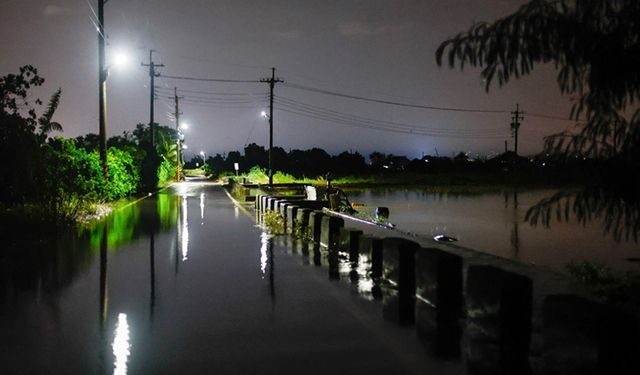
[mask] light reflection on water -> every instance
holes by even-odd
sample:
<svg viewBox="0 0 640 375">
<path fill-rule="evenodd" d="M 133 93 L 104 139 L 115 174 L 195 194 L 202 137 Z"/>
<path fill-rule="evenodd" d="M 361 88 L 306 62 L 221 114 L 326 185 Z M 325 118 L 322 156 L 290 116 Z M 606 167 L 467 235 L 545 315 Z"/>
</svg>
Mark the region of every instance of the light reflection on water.
<svg viewBox="0 0 640 375">
<path fill-rule="evenodd" d="M 201 225 L 204 225 L 205 205 L 205 194 L 206 193 L 202 192 L 200 194 L 200 211 Z"/>
<path fill-rule="evenodd" d="M 260 270 L 263 279 L 265 277 L 268 259 L 268 250 L 270 243 L 272 240 L 273 236 L 265 232 L 262 232 L 260 237 L 261 237 L 260 260 Z"/>
<path fill-rule="evenodd" d="M 114 340 L 112 346 L 115 359 L 113 375 L 127 375 L 127 365 L 131 346 L 129 340 L 130 340 L 129 333 L 129 326 L 127 320 L 127 315 L 123 313 L 119 313 L 116 325 Z"/>
<path fill-rule="evenodd" d="M 189 236 L 188 219 L 188 205 L 187 196 L 182 196 L 181 213 L 180 211 L 182 225 L 179 229 L 178 235 L 180 238 L 182 258 L 183 263 L 188 259 Z"/>
</svg>

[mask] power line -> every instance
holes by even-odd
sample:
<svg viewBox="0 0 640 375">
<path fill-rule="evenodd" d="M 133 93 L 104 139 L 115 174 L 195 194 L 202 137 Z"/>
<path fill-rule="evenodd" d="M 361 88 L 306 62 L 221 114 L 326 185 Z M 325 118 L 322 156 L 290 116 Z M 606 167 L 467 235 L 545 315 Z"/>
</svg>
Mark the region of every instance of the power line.
<svg viewBox="0 0 640 375">
<path fill-rule="evenodd" d="M 169 79 L 186 80 L 195 81 L 212 82 L 235 83 L 260 83 L 260 80 L 237 80 L 229 79 L 207 78 L 192 77 L 182 76 L 160 75 L 161 77 Z"/>
<path fill-rule="evenodd" d="M 479 113 L 501 113 L 505 114 L 510 113 L 510 111 L 504 110 L 496 110 L 490 109 L 486 110 L 480 109 L 456 108 L 452 107 L 445 107 L 404 103 L 360 96 L 342 93 L 307 86 L 296 84 L 285 83 L 284 86 L 287 87 L 312 92 L 351 99 L 371 102 L 390 105 L 413 108 L 433 110 L 458 112 Z"/>
<path fill-rule="evenodd" d="M 192 90 L 178 89 L 178 92 L 181 93 L 204 94 L 214 96 L 244 96 L 263 95 L 267 94 L 264 92 L 248 92 L 246 93 L 216 92 L 200 90 Z M 158 87 L 155 89 L 163 90 L 168 92 L 172 92 L 170 88 Z"/>
<path fill-rule="evenodd" d="M 317 116 L 310 114 L 302 113 L 294 110 L 284 109 L 280 109 L 280 111 L 293 114 L 304 117 L 316 119 L 351 126 L 373 130 L 397 133 L 416 135 L 420 135 L 444 138 L 458 138 L 489 139 L 500 139 L 504 138 L 504 135 L 454 135 L 436 134 L 429 132 L 416 130 L 398 129 L 384 128 L 363 124 L 341 121 L 324 118 L 321 116 Z"/>
<path fill-rule="evenodd" d="M 502 130 L 502 128 L 485 129 L 487 128 L 479 129 L 444 128 L 440 128 L 395 122 L 388 121 L 369 118 L 362 116 L 340 112 L 325 108 L 308 104 L 298 101 L 280 96 L 276 96 L 277 101 L 279 104 L 295 108 L 302 109 L 320 114 L 335 116 L 342 119 L 352 121 L 361 121 L 378 124 L 382 126 L 400 127 L 404 128 L 422 130 L 426 129 L 435 131 L 450 132 L 480 132 L 485 133 L 488 131 L 495 131 Z"/>
<path fill-rule="evenodd" d="M 527 115 L 531 117 L 543 118 L 547 119 L 564 121 L 577 122 L 581 122 L 581 120 L 575 120 L 570 118 L 543 114 L 522 111 L 522 113 Z"/>
</svg>

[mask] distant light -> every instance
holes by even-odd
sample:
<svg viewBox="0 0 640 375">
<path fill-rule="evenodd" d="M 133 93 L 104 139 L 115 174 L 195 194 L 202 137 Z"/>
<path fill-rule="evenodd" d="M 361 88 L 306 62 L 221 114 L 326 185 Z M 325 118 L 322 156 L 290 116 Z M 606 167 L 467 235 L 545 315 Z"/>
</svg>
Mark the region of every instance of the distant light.
<svg viewBox="0 0 640 375">
<path fill-rule="evenodd" d="M 186 123 L 182 123 L 184 124 L 180 125 L 180 128 L 183 129 L 188 129 L 189 127 L 190 126 Z"/>
<path fill-rule="evenodd" d="M 266 112 L 267 111 L 263 111 L 262 110 L 261 115 L 263 118 L 268 118 L 268 116 Z"/>
<path fill-rule="evenodd" d="M 182 147 L 184 149 L 188 149 L 188 146 L 185 144 L 183 144 Z"/>
<path fill-rule="evenodd" d="M 200 151 L 200 153 L 199 154 L 204 157 L 205 154 L 204 151 Z"/>
</svg>

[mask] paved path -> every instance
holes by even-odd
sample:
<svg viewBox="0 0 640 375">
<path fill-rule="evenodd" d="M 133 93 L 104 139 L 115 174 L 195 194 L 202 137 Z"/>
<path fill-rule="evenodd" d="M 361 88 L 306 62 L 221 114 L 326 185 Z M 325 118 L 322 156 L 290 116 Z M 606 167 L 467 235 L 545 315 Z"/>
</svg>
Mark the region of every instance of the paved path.
<svg viewBox="0 0 640 375">
<path fill-rule="evenodd" d="M 38 295 L 28 288 L 23 294 L 22 304 L 4 305 L 0 318 L 1 340 L 0 360 L 7 373 L 114 373 L 114 366 L 131 374 L 460 374 L 462 365 L 432 360 L 417 342 L 412 327 L 402 328 L 382 320 L 381 305 L 354 294 L 346 282 L 330 281 L 326 268 L 311 265 L 300 255 L 291 254 L 284 238 L 274 240 L 265 235 L 252 219 L 231 201 L 219 186 L 183 183 L 166 190 L 158 196 L 142 201 L 134 214 L 112 220 L 109 231 L 113 231 L 121 225 L 114 220 L 132 220 L 131 225 L 123 225 L 136 233 L 110 233 L 106 279 L 101 269 L 95 240 L 93 261 L 57 290 Z M 106 280 L 103 290 L 104 304 L 100 305 L 100 280 Z M 113 237 L 131 237 L 119 244 Z M 106 319 L 100 324 L 103 312 Z M 45 300 L 47 308 L 40 308 Z"/>
</svg>

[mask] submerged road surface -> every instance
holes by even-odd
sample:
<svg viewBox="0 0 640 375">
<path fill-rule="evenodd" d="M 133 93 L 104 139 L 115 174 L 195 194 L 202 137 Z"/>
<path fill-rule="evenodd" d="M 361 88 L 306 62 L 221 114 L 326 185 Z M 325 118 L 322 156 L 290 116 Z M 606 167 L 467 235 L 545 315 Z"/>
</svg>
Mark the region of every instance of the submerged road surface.
<svg viewBox="0 0 640 375">
<path fill-rule="evenodd" d="M 0 259 L 0 374 L 382 374 L 461 374 L 461 364 L 431 359 L 417 340 L 412 327 L 400 327 L 382 319 L 380 302 L 366 300 L 353 293 L 347 283 L 330 281 L 325 267 L 309 265 L 308 260 L 287 250 L 284 240 L 276 240 L 265 234 L 252 218 L 230 200 L 220 186 L 183 182 L 117 212 L 104 222 L 45 243 L 11 244 Z"/>
</svg>

